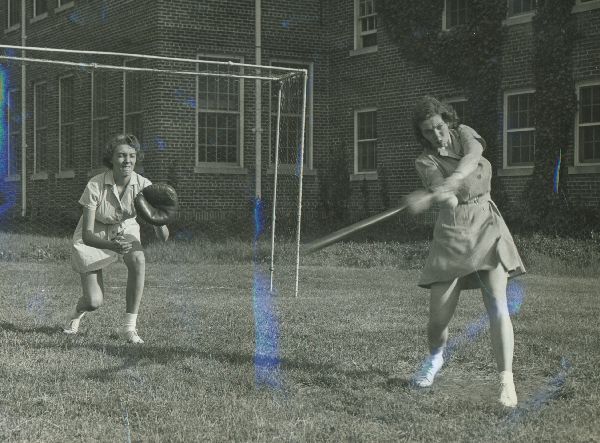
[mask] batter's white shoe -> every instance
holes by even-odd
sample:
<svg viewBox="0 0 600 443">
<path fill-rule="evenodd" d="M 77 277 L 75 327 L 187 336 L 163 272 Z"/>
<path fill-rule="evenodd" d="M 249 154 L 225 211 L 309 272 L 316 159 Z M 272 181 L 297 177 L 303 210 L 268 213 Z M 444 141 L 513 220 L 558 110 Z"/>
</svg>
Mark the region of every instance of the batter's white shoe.
<svg viewBox="0 0 600 443">
<path fill-rule="evenodd" d="M 139 336 L 137 332 L 137 330 L 125 330 L 119 329 L 118 334 L 121 338 L 125 339 L 128 343 L 137 344 L 143 344 L 144 342 Z"/>
<path fill-rule="evenodd" d="M 78 331 L 80 323 L 81 318 L 83 318 L 83 315 L 79 316 L 81 317 L 75 318 L 70 318 L 67 322 L 66 326 L 63 329 L 63 333 L 69 335 L 74 335 L 78 333 Z"/>
<path fill-rule="evenodd" d="M 431 386 L 437 373 L 441 368 L 444 362 L 443 356 L 440 354 L 436 354 L 435 356 L 431 355 L 428 356 L 418 373 L 414 376 L 413 383 L 416 387 L 422 388 Z"/>
</svg>

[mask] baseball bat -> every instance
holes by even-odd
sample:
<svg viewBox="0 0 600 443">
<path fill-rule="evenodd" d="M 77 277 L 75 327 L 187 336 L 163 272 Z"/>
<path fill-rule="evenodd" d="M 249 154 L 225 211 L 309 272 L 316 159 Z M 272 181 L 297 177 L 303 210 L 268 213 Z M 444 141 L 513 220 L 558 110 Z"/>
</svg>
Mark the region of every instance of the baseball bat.
<svg viewBox="0 0 600 443">
<path fill-rule="evenodd" d="M 404 198 L 401 206 L 387 210 L 381 213 L 362 220 L 308 243 L 303 246 L 303 253 L 310 254 L 326 247 L 336 242 L 341 240 L 358 231 L 373 225 L 396 215 L 409 206 L 414 213 L 421 212 L 429 207 L 433 200 L 433 194 L 425 191 L 415 191 Z"/>
<path fill-rule="evenodd" d="M 359 221 L 353 224 L 340 229 L 322 237 L 305 244 L 303 248 L 304 253 L 309 254 L 317 251 L 345 238 L 358 231 L 380 222 L 394 216 L 399 213 L 407 207 L 407 203 L 401 206 L 390 209 L 381 213 Z"/>
</svg>

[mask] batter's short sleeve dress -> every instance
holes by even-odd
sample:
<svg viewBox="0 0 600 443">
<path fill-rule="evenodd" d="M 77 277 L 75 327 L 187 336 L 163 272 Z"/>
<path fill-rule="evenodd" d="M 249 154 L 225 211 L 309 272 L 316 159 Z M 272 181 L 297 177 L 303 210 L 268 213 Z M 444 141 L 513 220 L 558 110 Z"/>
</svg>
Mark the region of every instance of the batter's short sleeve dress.
<svg viewBox="0 0 600 443">
<path fill-rule="evenodd" d="M 99 238 L 111 240 L 121 233 L 128 241 L 134 241 L 134 248 L 141 248 L 140 237 L 140 228 L 136 220 L 136 212 L 134 204 L 134 198 L 140 191 L 151 184 L 150 180 L 134 172 L 120 199 L 112 170 L 103 173 L 95 176 L 88 182 L 79 202 L 85 208 L 95 210 L 94 232 Z M 73 268 L 76 272 L 83 273 L 99 270 L 118 260 L 119 254 L 111 250 L 95 248 L 84 244 L 82 237 L 83 217 L 81 215 L 72 240 L 71 263 Z"/>
<path fill-rule="evenodd" d="M 477 169 L 465 178 L 456 193 L 459 204 L 454 208 L 442 207 L 439 211 L 433 234 L 433 239 L 427 260 L 422 272 L 418 285 L 429 289 L 434 282 L 449 282 L 458 278 L 462 289 L 472 289 L 481 288 L 482 284 L 477 271 L 495 269 L 501 262 L 510 279 L 526 272 L 512 237 L 497 207 L 490 197 L 491 181 L 491 166 L 488 160 L 481 156 Z M 451 142 L 449 148 L 436 150 L 427 148 L 416 160 L 416 168 L 425 187 L 430 190 L 441 183 L 456 170 L 459 160 L 469 151 L 469 144 L 481 144 L 485 149 L 485 141 L 471 128 L 464 124 L 455 129 L 450 129 Z"/>
</svg>

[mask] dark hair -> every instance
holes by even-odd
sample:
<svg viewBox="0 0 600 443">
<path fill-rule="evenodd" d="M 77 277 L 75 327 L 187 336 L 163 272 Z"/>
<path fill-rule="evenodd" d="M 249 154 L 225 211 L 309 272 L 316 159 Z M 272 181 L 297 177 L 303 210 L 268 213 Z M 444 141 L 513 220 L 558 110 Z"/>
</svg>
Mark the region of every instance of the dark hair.
<svg viewBox="0 0 600 443">
<path fill-rule="evenodd" d="M 140 144 L 138 140 L 134 135 L 130 134 L 116 134 L 109 139 L 105 146 L 102 158 L 103 165 L 109 168 L 113 167 L 112 161 L 112 157 L 117 146 L 124 145 L 128 145 L 136 151 L 136 156 L 137 160 L 143 160 L 143 153 Z"/>
<path fill-rule="evenodd" d="M 429 96 L 425 96 L 418 101 L 414 107 L 412 120 L 414 133 L 418 142 L 425 147 L 430 147 L 430 143 L 423 137 L 420 126 L 422 122 L 436 115 L 440 115 L 444 121 L 448 124 L 449 128 L 454 129 L 458 126 L 458 116 L 452 106 L 442 103 L 433 97 Z"/>
</svg>

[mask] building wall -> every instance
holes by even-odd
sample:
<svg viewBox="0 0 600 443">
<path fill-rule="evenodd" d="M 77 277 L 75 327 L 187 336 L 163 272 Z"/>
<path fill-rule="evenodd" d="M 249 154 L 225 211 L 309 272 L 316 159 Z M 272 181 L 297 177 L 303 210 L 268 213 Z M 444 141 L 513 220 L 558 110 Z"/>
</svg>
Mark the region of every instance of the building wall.
<svg viewBox="0 0 600 443">
<path fill-rule="evenodd" d="M 262 64 L 269 65 L 273 60 L 312 63 L 313 75 L 308 87 L 312 98 L 312 145 L 304 178 L 304 205 L 311 216 L 320 211 L 318 171 L 327 169 L 335 149 L 343 145 L 349 154 L 352 192 L 351 207 L 354 219 L 383 209 L 386 188 L 391 206 L 399 204 L 402 196 L 421 186 L 414 168 L 414 160 L 421 150 L 413 136 L 409 117 L 416 99 L 426 94 L 447 98 L 464 96 L 464 92 L 426 66 L 406 61 L 381 27 L 377 34 L 378 43 L 376 52 L 354 51 L 354 3 L 348 0 L 262 1 Z M 190 58 L 221 55 L 241 58 L 246 63 L 255 64 L 254 3 L 243 0 L 182 0 L 75 2 L 65 9 L 56 9 L 56 0 L 49 0 L 48 17 L 31 21 L 32 0 L 27 0 L 27 45 L 149 54 Z M 254 80 L 244 80 L 243 140 L 243 164 L 234 174 L 215 169 L 198 172 L 195 167 L 195 78 L 154 73 L 143 75 L 144 115 L 144 159 L 139 169 L 153 181 L 169 181 L 175 185 L 181 197 L 182 217 L 196 219 L 243 217 L 250 208 L 255 194 L 255 149 Z M 30 64 L 28 68 L 27 167 L 27 213 L 34 217 L 50 217 L 58 211 L 73 222 L 80 211 L 77 201 L 89 177 L 96 171 L 90 164 L 91 143 L 90 68 L 56 67 Z M 502 147 L 503 93 L 510 90 L 533 87 L 531 22 L 507 26 L 502 53 L 502 81 L 498 101 L 499 120 L 498 143 Z M 57 78 L 69 72 L 76 76 L 76 155 L 72 177 L 57 177 L 58 163 Z M 576 14 L 579 35 L 573 58 L 574 81 L 600 80 L 600 8 Z M 33 82 L 47 80 L 49 99 L 48 141 L 50 153 L 47 178 L 41 176 L 33 180 Z M 354 112 L 364 108 L 377 108 L 377 171 L 369 174 L 354 174 Z M 600 170 L 570 167 L 569 188 L 573 199 L 589 205 L 599 204 Z M 262 196 L 269 203 L 273 190 L 273 176 L 270 164 L 269 84 L 263 81 L 262 136 Z M 503 171 L 501 149 L 489 158 L 499 170 L 499 185 L 511 204 L 518 203 L 530 177 Z M 122 73 L 113 73 L 110 85 L 110 133 L 122 132 Z M 298 183 L 292 169 L 282 173 L 278 194 L 283 208 L 294 206 Z M 192 70 L 190 63 L 147 62 L 146 67 Z M 0 33 L 2 44 L 20 44 L 20 29 Z M 18 176 L 0 181 L 3 193 L 20 187 Z M 20 67 L 9 67 L 11 85 L 19 87 Z M 573 145 L 565 147 L 564 162 L 573 167 Z M 122 58 L 104 57 L 94 61 L 123 64 Z M 6 1 L 0 1 L 0 15 L 5 29 Z M 90 61 L 81 56 L 60 56 L 75 61 Z M 20 212 L 20 192 L 13 210 Z"/>
</svg>

